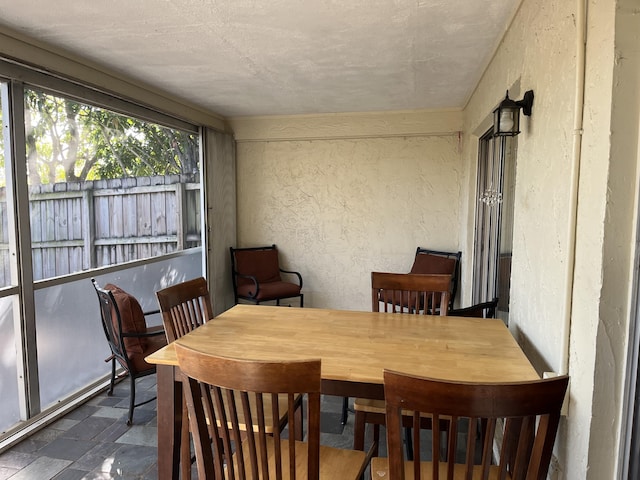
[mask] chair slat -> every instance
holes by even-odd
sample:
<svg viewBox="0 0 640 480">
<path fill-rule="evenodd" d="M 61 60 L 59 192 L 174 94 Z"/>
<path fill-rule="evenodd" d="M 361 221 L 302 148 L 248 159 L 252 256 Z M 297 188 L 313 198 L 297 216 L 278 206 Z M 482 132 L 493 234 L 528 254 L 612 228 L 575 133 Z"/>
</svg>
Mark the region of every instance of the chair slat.
<svg viewBox="0 0 640 480">
<path fill-rule="evenodd" d="M 402 424 L 402 412 L 412 412 L 414 428 L 420 416 L 430 415 L 432 419 L 432 458 L 428 461 L 415 462 L 421 453 L 416 450 L 413 464 L 414 478 L 419 478 L 419 471 L 430 471 L 433 480 L 438 480 L 444 476 L 449 480 L 456 478 L 479 479 L 542 480 L 546 478 L 560 415 L 560 411 L 568 383 L 568 376 L 517 383 L 476 383 L 454 382 L 418 377 L 385 370 L 384 377 L 388 438 L 388 464 L 390 480 L 405 480 L 402 440 L 399 434 Z M 466 441 L 459 443 L 465 447 L 464 465 L 458 465 L 456 454 L 458 447 L 457 438 L 465 433 L 458 427 L 462 418 L 469 422 Z M 449 419 L 449 436 L 446 460 L 442 456 L 440 450 L 440 423 L 443 418 Z M 499 448 L 498 464 L 492 463 L 493 447 L 497 441 Z M 480 465 L 476 463 L 476 443 L 483 445 Z"/>
<path fill-rule="evenodd" d="M 188 398 L 189 418 L 194 438 L 199 478 L 209 480 L 222 478 L 226 480 L 249 479 L 274 480 L 319 479 L 321 460 L 323 466 L 332 478 L 343 478 L 355 480 L 362 475 L 367 459 L 363 452 L 342 450 L 339 454 L 329 447 L 322 447 L 327 456 L 320 458 L 320 361 L 252 361 L 220 357 L 186 347 L 178 341 L 175 346 L 180 369 L 188 379 L 185 383 L 185 390 Z M 278 411 L 285 410 L 290 429 L 297 430 L 298 403 L 301 393 L 306 393 L 308 400 L 307 443 L 298 441 L 291 432 L 287 440 L 280 438 Z M 206 462 L 215 463 L 211 448 L 221 444 L 225 467 L 224 476 L 215 477 Z M 198 385 L 211 390 L 211 395 L 198 398 L 193 392 Z M 201 428 L 208 418 L 215 428 Z M 240 429 L 245 421 L 246 433 Z M 209 402 L 208 408 L 201 407 Z M 205 412 L 210 412 L 207 418 Z"/>
</svg>

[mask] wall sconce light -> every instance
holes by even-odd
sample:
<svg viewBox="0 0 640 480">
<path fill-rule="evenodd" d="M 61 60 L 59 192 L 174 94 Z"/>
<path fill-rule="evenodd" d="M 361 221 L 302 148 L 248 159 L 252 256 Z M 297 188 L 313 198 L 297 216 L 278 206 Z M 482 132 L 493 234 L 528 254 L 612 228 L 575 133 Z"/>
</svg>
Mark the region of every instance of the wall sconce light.
<svg viewBox="0 0 640 480">
<path fill-rule="evenodd" d="M 515 136 L 520 133 L 519 126 L 519 112 L 521 108 L 525 116 L 530 116 L 534 97 L 533 89 L 525 92 L 523 99 L 519 101 L 515 101 L 509 98 L 507 89 L 506 97 L 493 112 L 494 118 L 494 136 Z"/>
</svg>

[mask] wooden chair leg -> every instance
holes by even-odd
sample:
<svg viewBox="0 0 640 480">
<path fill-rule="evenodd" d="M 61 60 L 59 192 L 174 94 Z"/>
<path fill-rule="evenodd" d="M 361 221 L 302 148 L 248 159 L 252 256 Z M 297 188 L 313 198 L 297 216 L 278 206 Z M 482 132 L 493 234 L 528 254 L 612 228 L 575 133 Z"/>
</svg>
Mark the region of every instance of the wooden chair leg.
<svg viewBox="0 0 640 480">
<path fill-rule="evenodd" d="M 356 450 L 364 451 L 365 427 L 365 413 L 361 411 L 355 410 L 354 431 L 354 444 L 353 449 Z"/>
<path fill-rule="evenodd" d="M 344 425 L 346 424 L 348 420 L 349 406 L 349 397 L 343 397 L 342 416 L 341 420 L 341 424 Z"/>
<path fill-rule="evenodd" d="M 380 431 L 380 425 L 378 424 L 373 424 L 373 442 L 371 452 L 372 450 L 372 455 L 376 457 L 378 456 L 379 447 Z"/>
<path fill-rule="evenodd" d="M 183 398 L 182 413 L 181 440 L 180 457 L 180 461 L 181 479 L 191 479 L 191 460 L 190 437 L 188 414 L 186 403 Z"/>
</svg>

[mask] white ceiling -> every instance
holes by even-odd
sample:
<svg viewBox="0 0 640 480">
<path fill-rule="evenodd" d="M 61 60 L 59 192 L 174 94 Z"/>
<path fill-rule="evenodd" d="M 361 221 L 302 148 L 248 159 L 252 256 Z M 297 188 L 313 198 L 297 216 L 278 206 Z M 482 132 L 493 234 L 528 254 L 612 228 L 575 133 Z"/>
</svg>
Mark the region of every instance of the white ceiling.
<svg viewBox="0 0 640 480">
<path fill-rule="evenodd" d="M 0 25 L 68 51 L 225 116 L 381 111 L 415 109 L 462 108 L 472 92 L 521 0 L 111 0 L 105 1 L 53 0 L 0 0 Z"/>
</svg>

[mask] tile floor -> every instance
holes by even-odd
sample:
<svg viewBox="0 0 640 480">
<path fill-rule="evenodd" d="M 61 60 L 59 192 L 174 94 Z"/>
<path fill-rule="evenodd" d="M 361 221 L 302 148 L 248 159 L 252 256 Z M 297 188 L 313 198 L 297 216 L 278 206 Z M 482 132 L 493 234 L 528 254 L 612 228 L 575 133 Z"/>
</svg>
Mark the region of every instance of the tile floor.
<svg viewBox="0 0 640 480">
<path fill-rule="evenodd" d="M 104 393 L 97 396 L 61 419 L 26 439 L 0 455 L 0 480 L 100 480 L 113 479 L 144 480 L 157 479 L 157 434 L 155 401 L 136 408 L 134 415 L 134 425 L 127 427 L 126 418 L 128 407 L 129 383 L 127 379 L 117 385 L 113 396 L 108 396 Z M 322 397 L 321 443 L 344 448 L 352 448 L 353 436 L 353 413 L 349 417 L 347 425 L 340 425 L 342 397 Z M 155 396 L 155 375 L 137 380 L 136 392 L 138 400 Z M 194 471 L 192 478 L 198 478 Z M 384 455 L 384 444 L 381 449 Z"/>
</svg>

